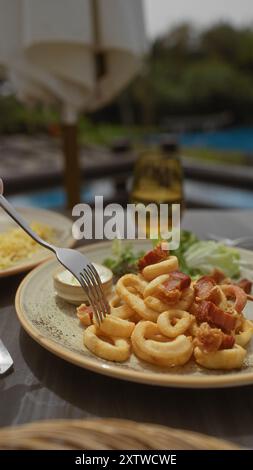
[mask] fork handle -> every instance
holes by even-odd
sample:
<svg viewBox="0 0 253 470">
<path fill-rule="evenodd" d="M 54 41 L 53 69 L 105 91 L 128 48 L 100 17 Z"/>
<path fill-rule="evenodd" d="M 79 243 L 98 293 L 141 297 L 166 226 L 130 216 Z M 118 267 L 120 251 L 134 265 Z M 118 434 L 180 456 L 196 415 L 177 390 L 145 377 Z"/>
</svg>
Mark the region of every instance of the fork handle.
<svg viewBox="0 0 253 470">
<path fill-rule="evenodd" d="M 0 195 L 0 205 L 8 214 L 19 226 L 23 228 L 23 230 L 37 242 L 41 245 L 55 253 L 55 247 L 38 236 L 30 227 L 27 222 L 14 208 L 1 193 Z"/>
</svg>

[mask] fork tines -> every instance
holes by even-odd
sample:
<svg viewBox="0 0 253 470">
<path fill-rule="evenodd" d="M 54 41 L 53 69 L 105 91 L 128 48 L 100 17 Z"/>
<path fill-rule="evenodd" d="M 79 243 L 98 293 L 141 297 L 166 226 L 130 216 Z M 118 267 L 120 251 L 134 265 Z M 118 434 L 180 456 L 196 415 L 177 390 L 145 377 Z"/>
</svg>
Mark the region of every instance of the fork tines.
<svg viewBox="0 0 253 470">
<path fill-rule="evenodd" d="M 100 278 L 96 270 L 93 265 L 89 263 L 80 275 L 81 280 L 80 281 L 87 294 L 90 303 L 93 309 L 97 324 L 100 324 L 103 320 L 103 319 L 109 312 L 109 306 L 104 294 Z"/>
</svg>

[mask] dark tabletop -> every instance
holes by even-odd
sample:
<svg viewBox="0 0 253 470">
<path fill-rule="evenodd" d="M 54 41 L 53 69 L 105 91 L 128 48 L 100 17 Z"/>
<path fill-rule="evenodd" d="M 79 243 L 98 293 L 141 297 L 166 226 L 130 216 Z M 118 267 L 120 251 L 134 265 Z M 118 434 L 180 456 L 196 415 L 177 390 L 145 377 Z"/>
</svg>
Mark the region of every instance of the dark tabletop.
<svg viewBox="0 0 253 470">
<path fill-rule="evenodd" d="M 21 327 L 16 317 L 14 305 L 15 292 L 23 276 L 21 275 L 8 279 L 0 279 L 0 336 L 9 350 L 14 360 L 14 369 L 4 376 L 0 376 L 0 425 L 5 426 L 45 419 L 64 418 L 109 417 L 130 419 L 145 422 L 157 423 L 200 432 L 228 439 L 247 447 L 253 447 L 253 386 L 212 390 L 188 390 L 157 387 L 127 382 L 106 377 L 74 366 L 55 356 L 38 345 Z M 195 231 L 199 236 L 206 237 L 209 232 L 233 238 L 244 235 L 253 235 L 253 212 L 245 211 L 212 211 L 189 211 L 184 215 L 184 227 Z"/>
</svg>

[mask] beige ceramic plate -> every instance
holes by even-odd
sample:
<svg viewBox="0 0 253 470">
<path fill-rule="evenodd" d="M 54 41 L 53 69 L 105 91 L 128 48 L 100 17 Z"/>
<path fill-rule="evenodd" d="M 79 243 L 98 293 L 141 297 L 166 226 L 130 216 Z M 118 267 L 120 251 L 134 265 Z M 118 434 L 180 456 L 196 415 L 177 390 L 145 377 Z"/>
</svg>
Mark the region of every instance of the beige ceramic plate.
<svg viewBox="0 0 253 470">
<path fill-rule="evenodd" d="M 139 360 L 134 355 L 126 363 L 114 363 L 103 360 L 90 353 L 83 345 L 83 328 L 80 324 L 75 314 L 75 307 L 56 297 L 54 291 L 52 275 L 57 266 L 57 262 L 53 260 L 40 266 L 27 275 L 19 287 L 16 297 L 16 308 L 19 319 L 25 329 L 37 342 L 50 351 L 66 360 L 79 366 L 99 373 L 126 380 L 164 386 L 200 388 L 213 388 L 243 385 L 253 383 L 253 344 L 249 347 L 245 367 L 241 370 L 232 372 L 214 371 L 209 371 L 201 368 L 193 362 L 183 367 L 167 370 L 157 368 Z M 89 257 L 91 261 L 100 262 L 110 254 L 111 242 L 105 242 L 92 245 L 83 250 Z M 149 242 L 133 242 L 136 250 L 149 249 Z M 253 263 L 253 252 L 241 250 L 242 257 Z M 253 313 L 253 304 L 247 306 L 247 316 L 253 319 L 253 314 L 249 315 L 251 310 Z"/>
<path fill-rule="evenodd" d="M 72 237 L 72 223 L 70 219 L 60 214 L 50 211 L 33 208 L 19 208 L 17 209 L 28 222 L 38 222 L 49 226 L 54 229 L 55 236 L 54 243 L 59 246 L 66 247 L 70 247 L 74 245 L 74 240 Z M 26 272 L 52 256 L 51 252 L 41 247 L 38 250 L 28 258 L 21 260 L 7 269 L 0 270 L 0 277 L 5 277 L 22 272 Z M 0 233 L 5 232 L 12 229 L 17 228 L 17 224 L 0 208 Z"/>
</svg>

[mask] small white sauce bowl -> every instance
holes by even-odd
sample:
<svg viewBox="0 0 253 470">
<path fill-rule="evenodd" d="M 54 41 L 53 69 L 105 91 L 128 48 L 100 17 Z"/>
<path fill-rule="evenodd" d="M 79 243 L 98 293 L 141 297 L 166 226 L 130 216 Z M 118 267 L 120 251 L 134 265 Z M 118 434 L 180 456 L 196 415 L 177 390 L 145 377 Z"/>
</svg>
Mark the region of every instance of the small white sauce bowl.
<svg viewBox="0 0 253 470">
<path fill-rule="evenodd" d="M 54 286 L 57 295 L 66 301 L 70 303 L 75 305 L 79 305 L 84 302 L 88 304 L 89 302 L 87 297 L 83 289 L 79 283 L 71 273 L 67 270 L 60 268 L 53 274 Z M 113 281 L 113 275 L 112 271 L 108 268 L 102 265 L 96 263 L 92 263 L 96 269 L 100 277 L 104 294 L 108 297 L 112 291 Z"/>
</svg>

